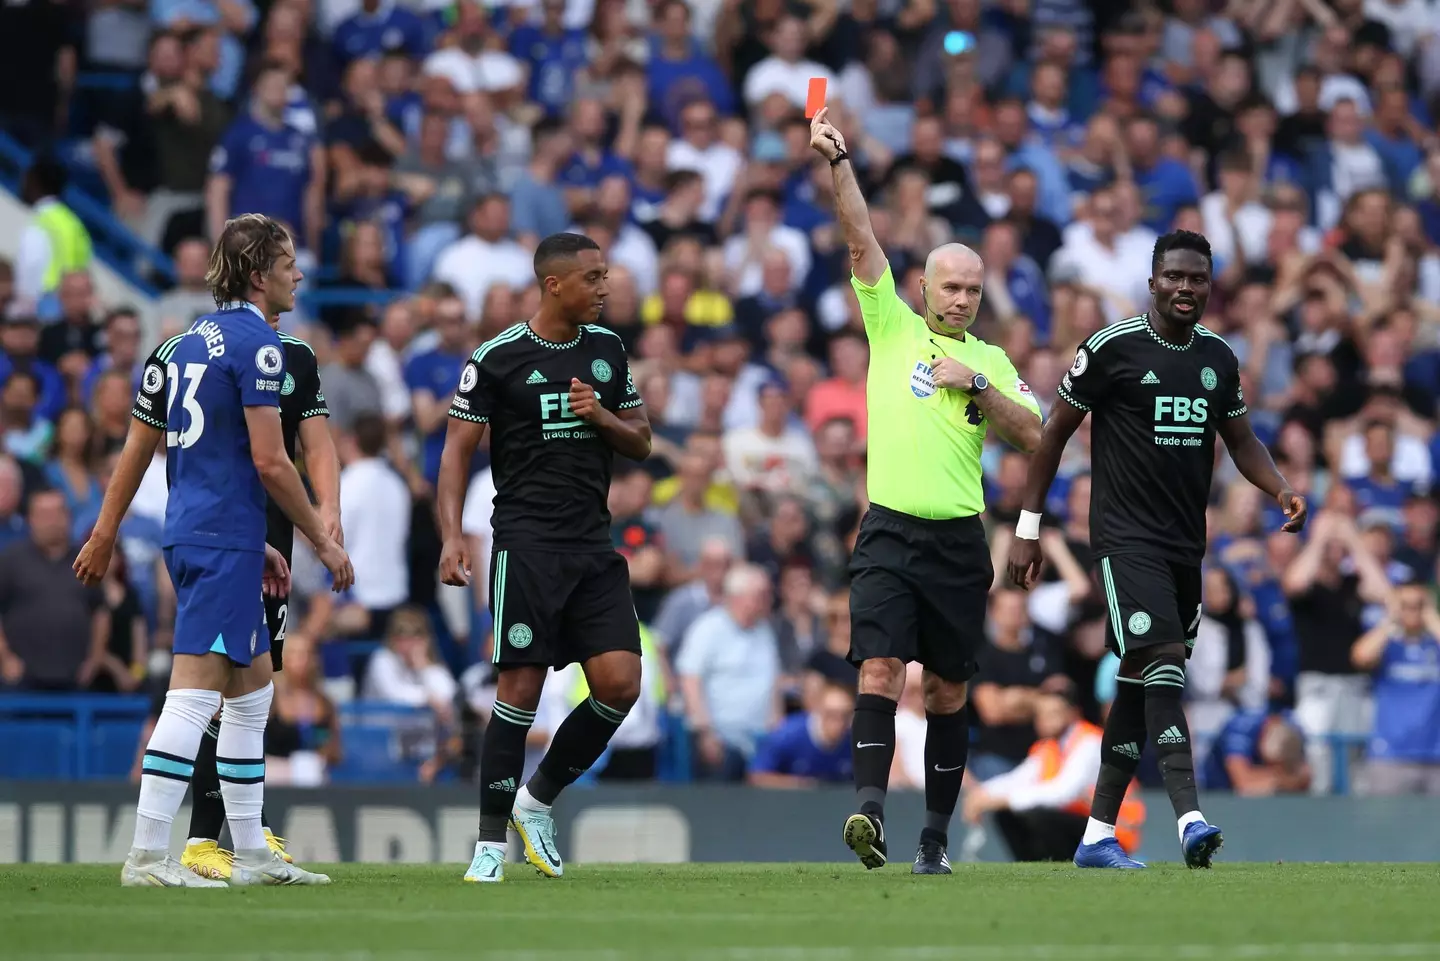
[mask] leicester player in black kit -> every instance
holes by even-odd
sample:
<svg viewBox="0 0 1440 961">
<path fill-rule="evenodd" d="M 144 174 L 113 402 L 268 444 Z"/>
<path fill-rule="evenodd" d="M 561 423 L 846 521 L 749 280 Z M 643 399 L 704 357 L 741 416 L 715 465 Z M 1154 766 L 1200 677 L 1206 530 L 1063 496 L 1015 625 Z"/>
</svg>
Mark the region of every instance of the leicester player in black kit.
<svg viewBox="0 0 1440 961">
<path fill-rule="evenodd" d="M 316 356 L 306 341 L 281 333 L 286 375 L 280 391 L 280 416 L 285 450 L 293 462 L 298 446 L 304 451 L 307 473 L 328 533 L 343 544 L 339 508 L 339 461 L 326 421 L 329 413 L 321 387 Z M 232 854 L 218 846 L 220 831 L 225 821 L 216 748 L 218 743 L 220 722 L 217 715 L 201 740 L 192 778 L 192 812 L 187 844 L 180 860 L 184 866 L 202 877 L 223 880 L 229 878 Z M 180 336 L 164 341 L 145 361 L 141 384 L 131 411 L 134 420 L 163 433 L 168 399 L 167 364 Z M 264 599 L 267 624 L 271 638 L 270 654 L 274 672 L 282 671 L 282 653 L 289 620 L 289 609 L 286 597 L 267 594 Z M 268 499 L 266 543 L 277 550 L 289 565 L 293 560 L 294 526 L 273 499 Z M 274 834 L 262 811 L 265 837 L 271 848 L 290 861 L 282 839 Z M 270 321 L 272 326 L 279 324 L 277 316 Z"/>
<path fill-rule="evenodd" d="M 1028 590 L 1036 582 L 1042 562 L 1038 538 L 1041 511 L 1067 442 L 1089 412 L 1093 415 L 1091 532 L 1108 610 L 1107 642 L 1121 659 L 1117 692 L 1104 729 L 1101 766 L 1086 830 L 1073 858 L 1080 867 L 1139 868 L 1145 865 L 1128 857 L 1115 839 L 1115 822 L 1145 746 L 1153 746 L 1176 816 L 1185 862 L 1192 868 L 1208 867 L 1223 838 L 1218 827 L 1206 823 L 1199 809 L 1189 731 L 1182 705 L 1186 663 L 1201 617 L 1201 566 L 1206 546 L 1206 520 L 1217 431 L 1243 477 L 1278 501 L 1287 518 L 1283 531 L 1300 531 L 1306 519 L 1307 504 L 1287 483 L 1249 423 L 1235 355 L 1225 341 L 1199 324 L 1211 290 L 1212 258 L 1208 240 L 1196 233 L 1177 230 L 1158 239 L 1152 259 L 1152 311 L 1096 332 L 1078 350 L 1030 465 L 1022 513 L 1007 565 L 1011 579 Z"/>
<path fill-rule="evenodd" d="M 493 660 L 499 672 L 497 698 L 480 753 L 480 834 L 465 881 L 503 881 L 507 824 L 522 838 L 526 859 L 545 877 L 563 875 L 550 811 L 557 794 L 593 766 L 639 695 L 641 677 L 641 649 L 626 560 L 612 548 L 607 503 L 614 454 L 641 461 L 650 453 L 650 427 L 619 336 L 597 324 L 608 292 L 606 265 L 594 240 L 565 232 L 544 239 L 533 261 L 542 293 L 540 312 L 482 345 L 465 365 L 451 408 L 436 494 L 443 542 L 441 577 L 449 585 L 468 585 L 471 567 L 460 525 L 471 457 L 489 426 L 495 487 L 490 602 L 493 619 Z M 534 719 L 547 669 L 580 662 L 591 693 L 561 724 L 531 780 L 521 787 L 527 733 Z"/>
</svg>

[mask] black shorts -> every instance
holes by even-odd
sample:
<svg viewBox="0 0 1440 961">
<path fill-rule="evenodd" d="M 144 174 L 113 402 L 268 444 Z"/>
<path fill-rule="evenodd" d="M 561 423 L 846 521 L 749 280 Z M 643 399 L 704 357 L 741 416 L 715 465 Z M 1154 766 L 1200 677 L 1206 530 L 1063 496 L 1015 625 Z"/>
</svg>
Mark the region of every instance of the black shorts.
<svg viewBox="0 0 1440 961">
<path fill-rule="evenodd" d="M 273 672 L 283 671 L 283 648 L 288 627 L 289 613 L 288 599 L 266 595 L 264 601 L 266 623 L 271 639 L 270 654 Z"/>
<path fill-rule="evenodd" d="M 1193 648 L 1201 616 L 1202 578 L 1201 567 L 1182 564 L 1150 555 L 1121 555 L 1101 558 L 1098 563 L 1107 609 L 1107 646 L 1122 657 L 1129 651 L 1160 644 L 1183 642 Z"/>
<path fill-rule="evenodd" d="M 611 651 L 628 651 L 639 655 L 641 650 L 637 619 L 630 587 L 627 560 L 617 552 L 569 553 L 532 550 L 497 550 L 492 554 L 490 604 L 494 633 L 492 662 L 502 668 L 513 666 L 552 666 L 557 668 Z"/>
<path fill-rule="evenodd" d="M 975 674 L 977 653 L 985 641 L 986 600 L 995 575 L 983 526 L 979 516 L 929 521 L 872 504 L 862 521 L 850 564 L 851 662 L 857 664 L 871 658 L 897 658 L 905 662 L 916 661 L 948 682 L 966 682 Z"/>
</svg>

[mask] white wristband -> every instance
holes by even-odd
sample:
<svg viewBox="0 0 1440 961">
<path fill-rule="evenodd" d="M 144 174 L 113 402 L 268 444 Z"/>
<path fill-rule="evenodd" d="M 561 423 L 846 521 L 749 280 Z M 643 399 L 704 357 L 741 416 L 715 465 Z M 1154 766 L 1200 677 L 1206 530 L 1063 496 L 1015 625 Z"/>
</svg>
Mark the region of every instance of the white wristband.
<svg viewBox="0 0 1440 961">
<path fill-rule="evenodd" d="M 1040 529 L 1041 513 L 1022 510 L 1016 523 L 1015 534 L 1017 538 L 1029 540 L 1038 540 Z"/>
</svg>

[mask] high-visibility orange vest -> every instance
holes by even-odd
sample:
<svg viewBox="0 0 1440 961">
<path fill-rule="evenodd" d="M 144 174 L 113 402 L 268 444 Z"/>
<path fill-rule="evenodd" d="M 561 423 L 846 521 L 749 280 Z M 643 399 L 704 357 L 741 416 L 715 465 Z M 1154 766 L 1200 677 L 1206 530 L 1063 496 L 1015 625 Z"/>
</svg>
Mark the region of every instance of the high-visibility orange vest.
<svg viewBox="0 0 1440 961">
<path fill-rule="evenodd" d="M 1039 740 L 1032 746 L 1029 755 L 1039 761 L 1041 781 L 1048 781 L 1057 776 L 1070 754 L 1077 746 L 1090 740 L 1098 744 L 1104 738 L 1102 729 L 1088 722 L 1081 720 L 1072 725 L 1061 737 Z M 1140 830 L 1145 817 L 1145 809 L 1135 790 L 1133 781 L 1122 803 L 1116 826 L 1116 838 L 1128 855 L 1139 849 Z M 1089 796 L 1065 804 L 1060 810 L 1089 817 L 1091 803 Z"/>
</svg>

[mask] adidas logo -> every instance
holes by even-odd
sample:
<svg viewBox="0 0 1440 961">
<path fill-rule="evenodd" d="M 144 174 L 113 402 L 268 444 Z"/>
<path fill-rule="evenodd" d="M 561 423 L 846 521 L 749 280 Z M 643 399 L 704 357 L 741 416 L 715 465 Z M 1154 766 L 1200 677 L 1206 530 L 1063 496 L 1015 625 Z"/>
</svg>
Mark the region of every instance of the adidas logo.
<svg viewBox="0 0 1440 961">
<path fill-rule="evenodd" d="M 1153 371 L 1148 371 L 1141 381 L 1142 385 L 1157 385 L 1160 383 L 1159 379 Z"/>
<path fill-rule="evenodd" d="M 1183 733 L 1175 726 L 1173 725 L 1156 738 L 1156 744 L 1171 744 L 1186 743 L 1187 739 Z"/>
<path fill-rule="evenodd" d="M 546 383 L 546 379 L 538 370 L 534 370 L 525 382 L 528 385 L 542 384 Z"/>
<path fill-rule="evenodd" d="M 1138 745 L 1134 741 L 1129 743 L 1114 745 L 1112 750 L 1121 755 L 1134 760 L 1140 760 L 1140 750 Z"/>
<path fill-rule="evenodd" d="M 489 784 L 489 789 L 505 792 L 514 793 L 517 789 L 515 781 L 513 777 L 497 781 Z"/>
</svg>

